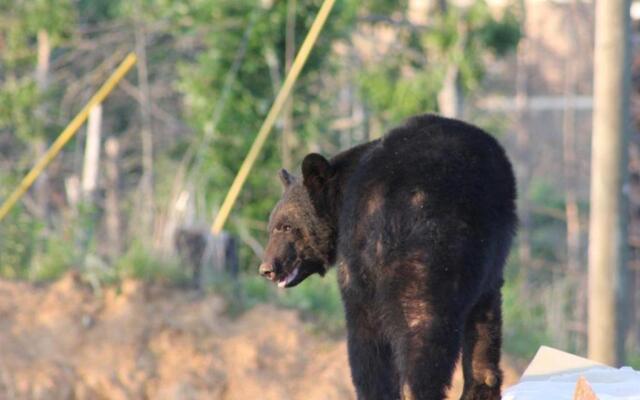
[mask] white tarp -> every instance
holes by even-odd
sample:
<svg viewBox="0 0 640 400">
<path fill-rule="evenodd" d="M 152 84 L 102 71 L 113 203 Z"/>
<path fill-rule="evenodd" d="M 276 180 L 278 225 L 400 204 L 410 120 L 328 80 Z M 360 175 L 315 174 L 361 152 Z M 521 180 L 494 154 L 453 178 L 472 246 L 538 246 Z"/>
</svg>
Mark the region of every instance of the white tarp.
<svg viewBox="0 0 640 400">
<path fill-rule="evenodd" d="M 640 400 L 640 373 L 628 367 L 618 369 L 607 366 L 552 348 L 542 346 L 523 375 L 519 383 L 505 390 L 503 394 L 503 400 L 572 400 L 578 379 L 582 376 L 586 378 L 599 400 Z"/>
</svg>

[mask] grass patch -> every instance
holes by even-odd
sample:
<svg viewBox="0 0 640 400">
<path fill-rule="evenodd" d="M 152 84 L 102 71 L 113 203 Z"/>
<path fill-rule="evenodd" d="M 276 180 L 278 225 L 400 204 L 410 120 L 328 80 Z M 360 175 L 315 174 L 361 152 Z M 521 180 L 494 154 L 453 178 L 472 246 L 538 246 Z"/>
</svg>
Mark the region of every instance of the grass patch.
<svg viewBox="0 0 640 400">
<path fill-rule="evenodd" d="M 72 246 L 62 239 L 56 238 L 51 238 L 46 241 L 44 249 L 40 252 L 34 255 L 31 261 L 31 265 L 28 272 L 28 280 L 35 282 L 46 282 L 53 281 L 59 278 L 73 266 L 75 255 Z"/>
<path fill-rule="evenodd" d="M 298 310 L 304 319 L 313 323 L 314 329 L 320 332 L 332 335 L 342 334 L 345 328 L 343 308 L 336 276 L 335 268 L 328 272 L 325 277 L 314 276 L 310 277 L 294 288 L 288 289 L 279 289 L 274 284 L 255 274 L 243 274 L 235 282 L 228 278 L 222 278 L 209 288 L 213 291 L 221 295 L 228 301 L 228 311 L 232 316 L 236 316 L 258 304 L 267 303 L 284 308 Z"/>
<path fill-rule="evenodd" d="M 184 285 L 188 283 L 190 279 L 188 274 L 177 259 L 156 256 L 142 245 L 138 243 L 133 243 L 125 254 L 116 262 L 115 267 L 117 274 L 120 278 L 130 278 L 137 279 L 149 282 L 155 282 L 167 284 Z"/>
<path fill-rule="evenodd" d="M 286 290 L 280 295 L 276 297 L 276 303 L 287 308 L 293 308 L 301 311 L 304 318 L 310 319 L 317 323 L 319 330 L 332 334 L 337 334 L 343 332 L 345 328 L 345 324 L 344 311 L 336 276 L 336 269 L 332 268 L 323 279 L 317 276 L 311 277 L 292 289 Z"/>
<path fill-rule="evenodd" d="M 626 352 L 626 359 L 624 364 L 631 367 L 636 371 L 640 371 L 640 353 L 631 349 L 628 349 L 630 350 Z"/>
<path fill-rule="evenodd" d="M 522 359 L 529 360 L 535 353 L 541 345 L 551 343 L 550 337 L 546 331 L 544 308 L 541 304 L 535 305 L 525 304 L 520 300 L 517 284 L 517 280 L 508 280 L 502 289 L 503 301 L 503 346 L 505 351 L 509 354 Z"/>
</svg>

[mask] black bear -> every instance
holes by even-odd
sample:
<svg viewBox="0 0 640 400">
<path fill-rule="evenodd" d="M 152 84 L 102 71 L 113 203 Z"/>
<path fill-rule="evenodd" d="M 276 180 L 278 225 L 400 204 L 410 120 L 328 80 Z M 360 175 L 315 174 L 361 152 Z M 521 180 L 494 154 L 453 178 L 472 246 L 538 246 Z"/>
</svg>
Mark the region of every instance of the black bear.
<svg viewBox="0 0 640 400">
<path fill-rule="evenodd" d="M 431 115 L 412 117 L 380 139 L 349 149 L 328 160 L 317 154 L 308 154 L 302 162 L 302 182 L 283 169 L 279 175 L 286 189 L 271 214 L 268 227 L 270 235 L 260 273 L 283 287 L 293 287 L 313 273 L 323 275 L 329 266 L 336 264 L 347 323 L 349 361 L 358 399 L 442 399 L 450 382 L 457 358 L 461 350 L 464 375 L 463 399 L 499 399 L 502 376 L 499 366 L 501 342 L 501 287 L 503 283 L 503 271 L 517 223 L 515 207 L 516 188 L 512 169 L 503 149 L 494 138 L 478 128 L 460 121 Z"/>
</svg>

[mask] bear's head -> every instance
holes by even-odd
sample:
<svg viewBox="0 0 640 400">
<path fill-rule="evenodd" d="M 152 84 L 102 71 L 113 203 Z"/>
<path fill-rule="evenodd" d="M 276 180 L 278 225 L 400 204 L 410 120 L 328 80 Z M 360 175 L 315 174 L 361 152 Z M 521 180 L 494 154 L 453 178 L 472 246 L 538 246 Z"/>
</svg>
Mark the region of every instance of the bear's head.
<svg viewBox="0 0 640 400">
<path fill-rule="evenodd" d="M 332 174 L 332 168 L 325 158 L 317 154 L 310 154 L 305 157 L 302 166 L 303 177 L 302 182 L 283 168 L 278 175 L 284 187 L 283 195 L 271 213 L 268 226 L 269 236 L 262 263 L 259 268 L 260 274 L 278 284 L 279 287 L 294 287 L 315 272 L 323 276 L 328 267 L 334 262 L 336 241 L 335 230 L 331 223 L 327 206 L 327 186 Z"/>
</svg>

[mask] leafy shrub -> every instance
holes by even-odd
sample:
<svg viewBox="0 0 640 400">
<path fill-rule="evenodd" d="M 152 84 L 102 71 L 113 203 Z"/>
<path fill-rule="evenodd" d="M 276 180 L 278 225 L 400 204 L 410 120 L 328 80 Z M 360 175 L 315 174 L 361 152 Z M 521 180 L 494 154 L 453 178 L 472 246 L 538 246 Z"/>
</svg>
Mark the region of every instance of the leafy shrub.
<svg viewBox="0 0 640 400">
<path fill-rule="evenodd" d="M 123 256 L 116 262 L 115 267 L 120 277 L 128 277 L 147 281 L 167 283 L 179 285 L 185 285 L 189 280 L 189 276 L 177 260 L 170 258 L 162 258 L 154 254 L 138 242 L 134 242 Z"/>
<path fill-rule="evenodd" d="M 28 269 L 35 246 L 35 240 L 40 229 L 40 225 L 23 212 L 22 207 L 18 206 L 4 219 L 0 225 L 0 277 L 9 279 L 26 278 L 28 274 Z"/>
<path fill-rule="evenodd" d="M 313 320 L 317 323 L 317 328 L 321 331 L 334 334 L 344 331 L 344 312 L 341 300 L 340 293 L 336 276 L 336 270 L 334 267 L 323 279 L 315 276 L 308 279 L 292 290 L 287 290 L 279 296 L 276 297 L 276 303 L 285 307 L 300 310 L 303 317 Z"/>
<path fill-rule="evenodd" d="M 32 281 L 37 282 L 53 281 L 60 277 L 73 266 L 74 262 L 75 254 L 73 243 L 71 244 L 63 239 L 55 237 L 51 237 L 45 241 L 43 250 L 34 255 L 32 259 L 27 278 Z"/>
<path fill-rule="evenodd" d="M 331 269 L 324 278 L 315 276 L 306 280 L 293 289 L 284 290 L 277 288 L 274 284 L 255 274 L 242 274 L 237 281 L 222 277 L 211 286 L 211 290 L 223 296 L 227 301 L 229 314 L 236 315 L 243 312 L 260 303 L 269 303 L 286 308 L 299 310 L 303 318 L 313 322 L 316 330 L 323 333 L 336 334 L 344 331 L 344 315 L 335 270 Z"/>
<path fill-rule="evenodd" d="M 546 325 L 545 310 L 542 304 L 537 301 L 524 303 L 520 296 L 517 280 L 512 279 L 507 281 L 502 290 L 503 300 L 503 338 L 504 348 L 506 352 L 512 355 L 526 360 L 530 359 L 541 345 L 550 343 L 549 336 L 546 330 Z"/>
</svg>

